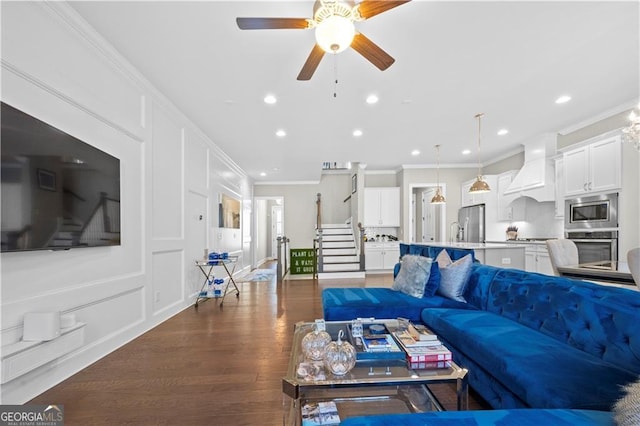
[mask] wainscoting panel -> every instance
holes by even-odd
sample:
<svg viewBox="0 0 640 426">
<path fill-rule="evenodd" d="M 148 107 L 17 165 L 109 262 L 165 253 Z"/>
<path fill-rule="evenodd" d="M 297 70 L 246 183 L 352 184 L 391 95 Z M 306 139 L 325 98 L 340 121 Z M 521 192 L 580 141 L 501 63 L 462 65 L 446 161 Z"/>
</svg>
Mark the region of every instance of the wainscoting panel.
<svg viewBox="0 0 640 426">
<path fill-rule="evenodd" d="M 208 188 L 208 163 L 209 149 L 204 139 L 189 129 L 185 131 L 185 164 L 189 171 L 185 177 L 188 190 L 190 190 L 202 193 L 206 193 Z"/>
<path fill-rule="evenodd" d="M 114 123 L 138 140 L 142 140 L 141 111 L 141 91 L 132 79 L 115 67 L 109 61 L 87 38 L 80 26 L 65 18 L 59 13 L 60 5 L 50 5 L 45 2 L 3 2 L 2 9 L 2 52 L 3 60 L 20 70 L 28 70 L 28 76 L 36 84 L 42 84 L 55 89 L 57 95 L 73 101 L 80 108 L 107 121 Z M 25 44 L 29 44 L 29 49 L 22 48 Z"/>
<path fill-rule="evenodd" d="M 182 225 L 183 173 L 183 157 L 182 128 L 163 109 L 154 104 L 152 118 L 152 139 L 151 156 L 152 180 L 151 184 L 152 194 L 152 239 L 170 239 L 183 238 Z"/>
<path fill-rule="evenodd" d="M 154 313 L 161 311 L 165 308 L 183 300 L 183 272 L 184 268 L 183 261 L 183 250 L 175 250 L 177 251 L 158 252 L 152 253 L 152 267 L 151 276 L 152 284 L 151 288 L 153 301 L 153 309 Z"/>
</svg>

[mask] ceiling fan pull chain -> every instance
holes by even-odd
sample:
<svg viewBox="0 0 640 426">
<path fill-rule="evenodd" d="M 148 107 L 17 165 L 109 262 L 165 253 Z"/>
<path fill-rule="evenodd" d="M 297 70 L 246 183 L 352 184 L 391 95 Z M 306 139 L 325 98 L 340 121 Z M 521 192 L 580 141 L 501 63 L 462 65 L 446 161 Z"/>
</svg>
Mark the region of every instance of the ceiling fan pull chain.
<svg viewBox="0 0 640 426">
<path fill-rule="evenodd" d="M 337 64 L 337 55 L 333 53 L 334 61 L 334 98 L 338 97 L 337 96 L 338 75 Z"/>
</svg>

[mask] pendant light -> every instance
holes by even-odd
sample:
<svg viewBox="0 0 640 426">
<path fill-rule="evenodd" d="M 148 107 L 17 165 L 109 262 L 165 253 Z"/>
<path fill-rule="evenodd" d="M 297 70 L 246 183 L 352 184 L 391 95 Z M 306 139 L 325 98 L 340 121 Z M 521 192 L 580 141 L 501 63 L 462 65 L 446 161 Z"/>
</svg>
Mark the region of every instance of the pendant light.
<svg viewBox="0 0 640 426">
<path fill-rule="evenodd" d="M 444 196 L 443 196 L 441 192 L 441 188 L 439 179 L 440 159 L 440 145 L 438 144 L 439 145 L 435 145 L 435 147 L 437 151 L 437 185 L 436 192 L 432 199 L 431 200 L 431 204 L 445 204 L 446 200 Z"/>
<path fill-rule="evenodd" d="M 479 113 L 474 116 L 478 119 L 478 151 L 477 149 L 478 171 L 477 180 L 473 183 L 468 192 L 476 194 L 488 192 L 491 190 L 487 182 L 482 179 L 481 165 L 480 158 L 480 151 L 481 129 L 481 118 L 485 113 Z"/>
</svg>

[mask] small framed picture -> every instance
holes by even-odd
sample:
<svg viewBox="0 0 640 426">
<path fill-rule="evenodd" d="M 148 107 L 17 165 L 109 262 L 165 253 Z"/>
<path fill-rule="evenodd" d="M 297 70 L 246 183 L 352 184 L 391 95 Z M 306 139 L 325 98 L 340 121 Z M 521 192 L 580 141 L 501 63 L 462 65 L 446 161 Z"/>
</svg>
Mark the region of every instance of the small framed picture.
<svg viewBox="0 0 640 426">
<path fill-rule="evenodd" d="M 39 188 L 45 190 L 52 191 L 56 191 L 56 175 L 54 172 L 43 169 L 37 168 L 37 179 Z"/>
<path fill-rule="evenodd" d="M 357 174 L 354 174 L 352 177 L 352 194 L 356 192 L 357 190 Z"/>
</svg>

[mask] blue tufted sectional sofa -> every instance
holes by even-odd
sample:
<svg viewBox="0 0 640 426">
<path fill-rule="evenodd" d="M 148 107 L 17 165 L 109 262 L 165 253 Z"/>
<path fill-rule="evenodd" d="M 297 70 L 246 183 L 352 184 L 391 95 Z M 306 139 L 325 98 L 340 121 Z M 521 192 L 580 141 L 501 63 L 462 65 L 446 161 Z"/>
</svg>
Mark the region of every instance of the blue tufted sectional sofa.
<svg viewBox="0 0 640 426">
<path fill-rule="evenodd" d="M 327 288 L 322 295 L 325 320 L 348 320 L 359 317 L 394 318 L 399 316 L 422 322 L 432 329 L 451 350 L 456 363 L 469 369 L 469 383 L 493 408 L 504 410 L 511 416 L 514 409 L 535 408 L 540 410 L 524 410 L 530 416 L 563 413 L 567 415 L 581 415 L 595 410 L 596 423 L 589 415 L 584 423 L 578 420 L 567 424 L 613 424 L 611 413 L 597 413 L 611 410 L 614 402 L 623 395 L 622 386 L 636 380 L 640 373 L 640 292 L 633 290 L 510 269 L 504 269 L 474 263 L 465 292 L 466 303 L 449 300 L 437 295 L 420 299 L 386 288 Z M 401 245 L 401 254 L 412 253 L 434 256 L 441 248 Z M 419 420 L 421 415 L 416 413 L 409 423 L 402 423 L 399 416 L 396 424 L 430 424 Z M 376 424 L 377 415 L 351 424 Z M 446 248 L 454 259 L 465 255 Z M 428 416 L 449 416 L 453 413 L 429 413 Z M 565 413 L 557 409 L 572 409 Z"/>
</svg>

